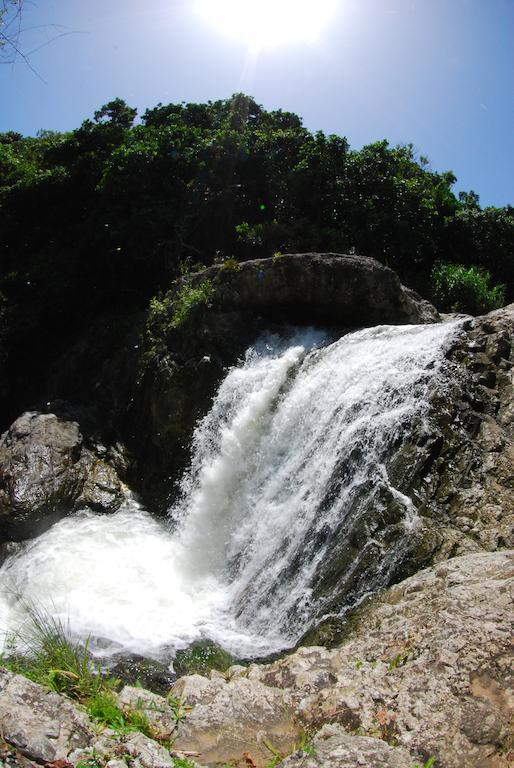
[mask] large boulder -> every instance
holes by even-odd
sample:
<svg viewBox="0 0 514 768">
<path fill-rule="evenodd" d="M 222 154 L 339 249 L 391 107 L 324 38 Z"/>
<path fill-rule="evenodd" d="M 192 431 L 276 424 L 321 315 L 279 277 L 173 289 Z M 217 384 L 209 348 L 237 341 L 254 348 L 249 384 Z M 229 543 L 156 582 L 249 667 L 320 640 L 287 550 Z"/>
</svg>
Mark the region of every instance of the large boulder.
<svg viewBox="0 0 514 768">
<path fill-rule="evenodd" d="M 282 768 L 339 768 L 412 768 L 412 759 L 406 750 L 395 746 L 391 746 L 381 740 L 374 738 L 350 735 L 338 724 L 326 724 L 316 734 L 305 750 L 299 750 L 281 763 Z"/>
<path fill-rule="evenodd" d="M 213 266 L 184 279 L 181 284 L 196 286 L 208 280 L 213 286 L 212 304 L 226 311 L 233 310 L 288 322 L 306 322 L 310 324 L 326 324 L 353 328 L 388 323 L 396 324 L 434 322 L 438 319 L 437 311 L 431 305 L 403 286 L 395 272 L 371 258 L 361 256 L 329 253 L 305 253 L 301 254 L 286 254 L 271 258 L 247 261 L 235 266 Z"/>
<path fill-rule="evenodd" d="M 273 757 L 272 748 L 282 755 L 291 754 L 300 738 L 301 730 L 294 718 L 289 691 L 237 676 L 227 682 L 221 676 L 208 680 L 197 674 L 181 678 L 172 689 L 175 696 L 191 709 L 180 728 L 173 747 L 180 751 L 198 753 L 200 762 L 210 765 L 216 765 L 228 763 L 238 765 L 246 753 L 251 760 L 248 764 L 263 768 L 268 765 Z"/>
<path fill-rule="evenodd" d="M 91 720 L 65 697 L 49 691 L 25 678 L 14 674 L 0 667 L 0 733 L 3 739 L 28 758 L 40 764 L 51 763 L 57 760 L 65 761 L 74 750 L 88 748 L 93 743 L 95 726 Z"/>
<path fill-rule="evenodd" d="M 61 517 L 76 508 L 87 506 L 97 511 L 111 512 L 118 508 L 125 498 L 126 490 L 109 458 L 115 456 L 102 446 L 87 446 L 76 422 L 63 420 L 51 413 L 26 412 L 16 420 L 0 439 L 0 517 L 1 529 L 0 540 L 17 540 L 32 537 L 40 533 Z"/>
<path fill-rule="evenodd" d="M 405 443 L 391 462 L 389 473 L 393 483 L 411 497 L 423 519 L 426 532 L 424 545 L 431 562 L 474 551 L 489 551 L 514 547 L 513 517 L 514 503 L 514 304 L 481 317 L 466 320 L 448 353 L 447 374 L 440 384 L 435 383 L 430 394 L 431 402 L 427 434 L 426 424 Z"/>
</svg>

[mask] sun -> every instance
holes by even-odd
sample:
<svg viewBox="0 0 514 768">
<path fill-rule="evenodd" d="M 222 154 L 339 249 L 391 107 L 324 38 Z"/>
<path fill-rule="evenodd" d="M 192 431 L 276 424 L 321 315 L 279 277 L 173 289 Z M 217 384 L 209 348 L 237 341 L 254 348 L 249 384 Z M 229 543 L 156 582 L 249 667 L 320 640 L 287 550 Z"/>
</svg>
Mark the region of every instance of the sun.
<svg viewBox="0 0 514 768">
<path fill-rule="evenodd" d="M 232 38 L 245 43 L 251 48 L 256 49 L 282 46 L 290 43 L 313 42 L 319 39 L 322 30 L 336 12 L 338 0 L 197 0 L 196 9 L 199 14 L 224 34 Z"/>
</svg>

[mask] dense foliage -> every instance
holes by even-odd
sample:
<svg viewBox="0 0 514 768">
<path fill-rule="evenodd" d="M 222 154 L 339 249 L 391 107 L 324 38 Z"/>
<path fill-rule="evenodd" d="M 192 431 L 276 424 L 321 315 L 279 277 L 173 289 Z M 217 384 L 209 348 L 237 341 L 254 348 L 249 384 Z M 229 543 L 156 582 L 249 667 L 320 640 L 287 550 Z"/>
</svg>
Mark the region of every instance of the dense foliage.
<svg viewBox="0 0 514 768">
<path fill-rule="evenodd" d="M 505 302 L 505 286 L 501 284 L 494 286 L 490 286 L 491 278 L 490 273 L 474 266 L 467 268 L 461 265 L 449 263 L 436 263 L 432 271 L 432 278 L 434 299 L 441 308 L 448 311 L 469 313 L 475 315 L 483 314 L 503 306 Z"/>
<path fill-rule="evenodd" d="M 476 194 L 453 195 L 453 173 L 436 173 L 408 146 L 392 147 L 382 140 L 355 152 L 343 137 L 308 132 L 297 115 L 281 111 L 267 112 L 248 97 L 238 93 L 230 99 L 206 104 L 161 104 L 145 112 L 139 125 L 134 125 L 136 112 L 119 99 L 106 104 L 76 130 L 65 134 L 43 131 L 33 139 L 11 132 L 0 134 L 0 344 L 9 349 L 9 365 L 15 368 L 28 353 L 34 360 L 34 372 L 41 371 L 98 316 L 140 309 L 186 267 L 228 259 L 240 260 L 290 251 L 351 251 L 372 256 L 398 270 L 404 281 L 426 292 L 432 266 L 440 260 L 488 269 L 494 281 L 512 285 L 514 208 L 480 208 Z"/>
</svg>

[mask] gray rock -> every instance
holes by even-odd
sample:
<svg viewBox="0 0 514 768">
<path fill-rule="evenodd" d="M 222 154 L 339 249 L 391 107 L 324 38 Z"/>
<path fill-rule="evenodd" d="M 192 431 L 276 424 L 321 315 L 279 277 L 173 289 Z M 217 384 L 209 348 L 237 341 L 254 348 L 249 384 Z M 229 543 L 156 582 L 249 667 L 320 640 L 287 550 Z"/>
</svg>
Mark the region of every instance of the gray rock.
<svg viewBox="0 0 514 768">
<path fill-rule="evenodd" d="M 311 733 L 329 724 L 339 726 L 334 730 L 325 728 L 317 738 L 316 764 L 308 755 L 292 755 L 284 766 L 395 766 L 408 768 L 435 756 L 437 768 L 461 768 L 465 765 L 487 768 L 508 768 L 509 721 L 514 709 L 510 643 L 513 628 L 514 552 L 472 554 L 450 560 L 409 578 L 358 610 L 352 620 L 352 630 L 345 644 L 338 648 L 307 647 L 269 665 L 250 664 L 244 677 L 208 680 L 199 676 L 180 678 L 173 691 L 195 707 L 181 726 L 178 745 L 201 753 L 200 762 L 234 761 L 246 751 L 260 768 L 270 758 L 265 739 L 285 757 L 299 740 L 299 726 Z"/>
<path fill-rule="evenodd" d="M 299 727 L 293 720 L 288 693 L 248 679 L 237 678 L 227 682 L 219 678 L 211 680 L 196 675 L 180 679 L 172 689 L 174 694 L 187 704 L 195 704 L 180 726 L 178 737 L 174 743 L 174 750 L 199 752 L 199 761 L 206 764 L 230 763 L 241 759 L 246 752 L 259 768 L 265 766 L 273 756 L 266 742 L 285 755 L 291 752 L 299 737 Z"/>
<path fill-rule="evenodd" d="M 170 752 L 161 745 L 138 732 L 133 732 L 124 737 L 120 742 L 123 746 L 124 752 L 127 756 L 133 759 L 137 768 L 170 768 L 174 763 L 171 757 Z"/>
<path fill-rule="evenodd" d="M 261 259 L 242 262 L 237 270 L 216 266 L 184 279 L 185 284 L 197 285 L 205 280 L 212 280 L 214 287 L 212 303 L 226 311 L 236 310 L 264 316 L 270 319 L 285 317 L 289 323 L 296 320 L 352 327 L 369 326 L 384 323 L 409 323 L 436 322 L 439 313 L 430 304 L 402 285 L 396 273 L 373 259 L 360 256 L 329 253 L 304 253 L 300 254 L 285 254 L 273 259 Z"/>
<path fill-rule="evenodd" d="M 66 758 L 76 749 L 90 746 L 94 737 L 94 725 L 84 712 L 79 711 L 67 698 L 46 690 L 40 686 L 23 677 L 11 673 L 0 667 L 0 732 L 5 740 L 27 757 L 39 763 L 43 763 Z"/>
<path fill-rule="evenodd" d="M 98 511 L 114 511 L 122 502 L 125 496 L 124 487 L 112 466 L 85 447 L 78 423 L 71 421 L 63 421 L 53 414 L 26 412 L 16 420 L 10 428 L 0 439 L 0 521 L 4 540 L 17 540 L 32 537 L 40 533 L 61 517 L 75 508 L 87 505 Z"/>
<path fill-rule="evenodd" d="M 432 558 L 438 560 L 472 551 L 493 551 L 514 546 L 513 512 L 514 508 L 514 368 L 514 304 L 483 317 L 474 319 L 456 342 L 449 358 L 451 376 L 442 390 L 433 393 L 432 436 L 419 453 L 425 456 L 425 464 L 416 468 L 400 462 L 398 471 L 404 479 L 411 472 L 411 492 L 431 534 Z M 406 455 L 407 445 L 401 450 Z"/>
<path fill-rule="evenodd" d="M 154 738 L 165 739 L 171 739 L 177 728 L 177 719 L 176 715 L 166 699 L 156 694 L 141 688 L 129 686 L 125 686 L 118 695 L 118 703 L 122 709 L 129 708 L 143 713 L 147 718 L 151 728 Z"/>
<path fill-rule="evenodd" d="M 412 768 L 413 764 L 412 759 L 405 749 L 390 746 L 380 739 L 350 735 L 338 724 L 327 724 L 316 734 L 307 752 L 300 751 L 290 756 L 281 763 L 281 768 Z"/>
</svg>

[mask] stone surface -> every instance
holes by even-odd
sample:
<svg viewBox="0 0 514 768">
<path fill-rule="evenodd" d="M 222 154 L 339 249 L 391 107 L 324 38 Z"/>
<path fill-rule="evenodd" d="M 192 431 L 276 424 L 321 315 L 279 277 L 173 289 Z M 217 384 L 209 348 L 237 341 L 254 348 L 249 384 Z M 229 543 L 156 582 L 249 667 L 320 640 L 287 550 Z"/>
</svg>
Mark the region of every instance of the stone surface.
<svg viewBox="0 0 514 768">
<path fill-rule="evenodd" d="M 171 739 L 175 733 L 177 726 L 177 719 L 173 710 L 165 698 L 156 694 L 141 688 L 129 686 L 125 686 L 118 695 L 118 703 L 123 710 L 128 708 L 143 713 L 146 717 L 150 725 L 154 738 L 165 739 Z"/>
<path fill-rule="evenodd" d="M 284 768 L 359 767 L 409 768 L 435 757 L 437 768 L 508 768 L 514 756 L 510 722 L 514 709 L 512 658 L 514 570 L 514 552 L 472 553 L 434 565 L 384 592 L 356 610 L 347 641 L 338 648 L 306 647 L 270 664 L 239 665 L 210 678 L 194 675 L 178 679 L 172 694 L 181 700 L 181 716 L 172 751 L 179 755 L 192 754 L 199 765 L 267 766 L 274 752 L 284 757 Z M 128 759 L 135 768 L 167 768 L 174 763 L 167 747 L 139 733 L 118 734 L 108 730 L 101 732 L 72 701 L 0 668 L 0 730 L 10 752 L 9 764 L 25 767 L 21 757 L 40 764 L 64 759 L 75 765 L 91 754 L 101 763 Z M 167 739 L 173 717 L 165 699 L 140 688 L 124 687 L 119 700 L 123 707 L 143 708 L 156 731 L 155 735 Z M 298 752 L 305 733 L 313 735 L 307 752 Z"/>
<path fill-rule="evenodd" d="M 20 676 L 15 675 L 0 667 L 0 733 L 4 739 L 26 757 L 39 763 L 65 759 L 76 749 L 90 746 L 94 737 L 94 726 L 86 714 L 80 711 L 65 697 L 46 690 L 40 686 Z"/>
<path fill-rule="evenodd" d="M 413 766 L 412 759 L 405 749 L 390 746 L 380 739 L 350 735 L 340 726 L 336 724 L 326 724 L 314 737 L 307 753 L 300 751 L 285 759 L 281 764 L 282 768 L 409 768 Z"/>
<path fill-rule="evenodd" d="M 376 765 L 395 765 L 391 750 L 374 743 L 379 740 L 401 748 L 397 755 L 410 754 L 411 765 L 436 757 L 438 768 L 507 768 L 512 744 L 508 724 L 514 708 L 511 665 L 513 617 L 514 555 L 511 551 L 460 556 L 421 572 L 375 598 L 356 612 L 346 644 L 337 648 L 306 647 L 270 665 L 250 664 L 245 677 L 233 677 L 229 669 L 226 681 L 195 676 L 181 678 L 174 687 L 176 693 L 194 706 L 178 742 L 202 753 L 199 761 L 229 760 L 247 751 L 260 767 L 266 756 L 258 730 L 260 724 L 266 739 L 285 754 L 286 744 L 295 742 L 295 726 L 312 733 L 327 724 L 337 724 L 348 736 L 339 744 L 335 736 L 326 749 L 341 749 L 345 761 L 340 765 L 359 765 L 358 750 L 375 748 Z M 367 737 L 364 742 L 352 741 L 357 736 Z M 279 717 L 287 707 L 288 719 Z M 274 734 L 266 730 L 273 723 Z"/>
<path fill-rule="evenodd" d="M 448 371 L 450 375 L 445 388 L 433 392 L 432 409 L 432 435 L 424 444 L 425 464 L 405 490 L 411 496 L 432 533 L 433 559 L 438 560 L 472 551 L 491 551 L 514 546 L 513 524 L 514 492 L 514 304 L 466 323 L 448 358 Z M 400 462 L 398 469 L 404 479 L 410 469 Z"/>
<path fill-rule="evenodd" d="M 135 768 L 169 768 L 173 765 L 173 761 L 168 750 L 158 743 L 138 732 L 133 732 L 128 734 L 120 740 L 120 744 L 123 748 L 124 755 L 136 761 Z"/>
<path fill-rule="evenodd" d="M 52 414 L 27 412 L 18 418 L 0 440 L 0 506 L 1 540 L 15 540 L 28 538 L 40 533 L 65 514 L 81 506 L 89 506 L 98 511 L 112 512 L 119 507 L 125 496 L 125 490 L 114 468 L 84 443 L 84 439 L 76 422 L 63 420 Z"/>
<path fill-rule="evenodd" d="M 211 680 L 196 675 L 180 679 L 172 689 L 174 694 L 192 708 L 180 726 L 178 738 L 174 743 L 174 749 L 200 753 L 198 759 L 203 764 L 223 764 L 243 760 L 246 752 L 258 768 L 264 768 L 273 756 L 266 742 L 285 755 L 291 752 L 299 737 L 299 727 L 293 720 L 288 693 L 250 679 L 233 679 L 229 683 L 219 677 Z"/>
<path fill-rule="evenodd" d="M 214 307 L 265 316 L 269 319 L 286 319 L 288 323 L 300 321 L 350 327 L 368 326 L 384 323 L 406 323 L 435 322 L 438 317 L 437 311 L 413 292 L 403 287 L 396 273 L 373 259 L 361 256 L 329 253 L 304 253 L 300 254 L 285 254 L 273 259 L 260 259 L 243 262 L 236 269 L 213 266 L 183 280 L 187 284 L 196 285 L 205 280 L 211 280 L 214 287 L 212 302 Z"/>
</svg>

